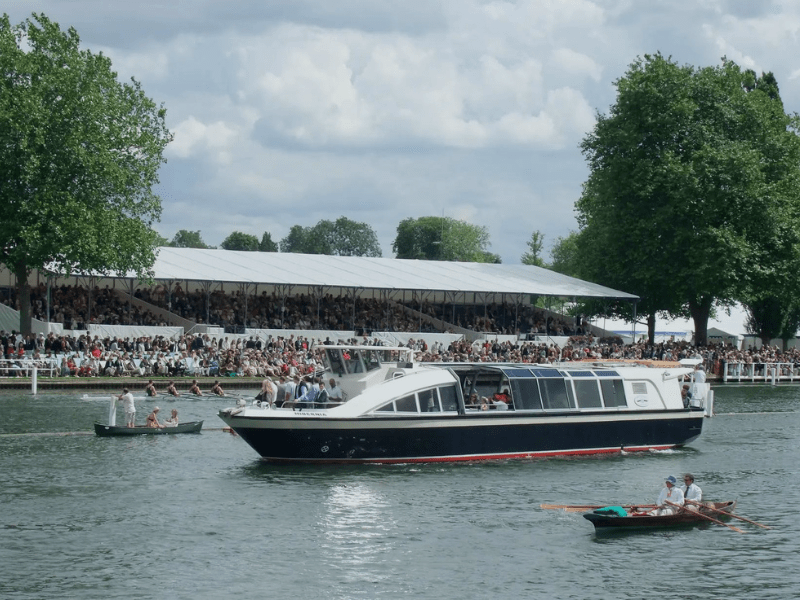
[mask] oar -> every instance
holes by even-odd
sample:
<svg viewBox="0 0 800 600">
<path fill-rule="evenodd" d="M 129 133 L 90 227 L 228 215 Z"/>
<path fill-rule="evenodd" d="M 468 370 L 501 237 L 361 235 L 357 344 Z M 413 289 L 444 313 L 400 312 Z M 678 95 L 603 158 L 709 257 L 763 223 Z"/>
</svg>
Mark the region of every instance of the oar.
<svg viewBox="0 0 800 600">
<path fill-rule="evenodd" d="M 747 533 L 741 529 L 731 525 L 725 523 L 719 520 L 704 514 L 698 511 L 692 513 L 702 518 L 723 526 L 727 527 L 731 529 L 740 533 Z M 680 510 L 685 510 L 681 506 L 665 499 L 665 503 L 674 507 Z"/>
<path fill-rule="evenodd" d="M 562 509 L 568 512 L 580 512 L 602 508 L 610 505 L 567 505 L 545 504 L 541 504 L 539 508 L 546 509 Z M 624 508 L 654 508 L 656 505 L 645 505 L 641 504 L 633 505 L 630 504 L 621 506 Z"/>
<path fill-rule="evenodd" d="M 710 506 L 688 499 L 684 501 L 690 503 L 702 508 L 715 512 L 750 523 L 756 525 L 765 529 L 771 529 L 773 528 L 759 523 L 755 521 L 742 517 L 735 514 L 720 510 Z"/>
</svg>

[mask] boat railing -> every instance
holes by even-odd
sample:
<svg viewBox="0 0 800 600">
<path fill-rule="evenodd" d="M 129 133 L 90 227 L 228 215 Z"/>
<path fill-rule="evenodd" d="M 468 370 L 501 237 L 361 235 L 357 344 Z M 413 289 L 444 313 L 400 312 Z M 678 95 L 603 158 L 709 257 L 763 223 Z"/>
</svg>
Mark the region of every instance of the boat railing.
<svg viewBox="0 0 800 600">
<path fill-rule="evenodd" d="M 722 367 L 722 382 L 766 382 L 771 383 L 800 381 L 800 365 L 793 363 L 757 363 L 735 362 L 726 362 Z"/>
</svg>

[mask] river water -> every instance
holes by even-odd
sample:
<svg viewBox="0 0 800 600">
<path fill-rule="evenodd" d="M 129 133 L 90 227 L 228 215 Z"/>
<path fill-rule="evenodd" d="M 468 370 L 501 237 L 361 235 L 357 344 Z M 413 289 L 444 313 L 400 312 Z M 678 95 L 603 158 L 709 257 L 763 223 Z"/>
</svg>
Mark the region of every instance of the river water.
<svg viewBox="0 0 800 600">
<path fill-rule="evenodd" d="M 125 439 L 89 436 L 93 420 L 105 420 L 108 400 L 53 393 L 2 392 L 0 400 L 0 598 L 335 598 L 449 598 L 646 599 L 665 597 L 748 599 L 800 597 L 800 528 L 795 512 L 800 503 L 800 387 L 716 387 L 718 416 L 706 420 L 703 436 L 686 449 L 619 456 L 420 466 L 298 467 L 265 465 L 242 440 L 223 432 L 215 411 L 231 403 L 223 399 L 158 399 L 164 415 L 178 407 L 182 420 L 206 419 L 203 434 Z M 580 514 L 540 509 L 540 503 L 608 504 L 653 502 L 667 475 L 693 472 L 707 499 L 738 499 L 738 514 L 774 527 L 770 531 L 732 520 L 746 535 L 715 525 L 685 530 L 599 535 Z M 137 400 L 140 422 L 154 402 Z"/>
</svg>

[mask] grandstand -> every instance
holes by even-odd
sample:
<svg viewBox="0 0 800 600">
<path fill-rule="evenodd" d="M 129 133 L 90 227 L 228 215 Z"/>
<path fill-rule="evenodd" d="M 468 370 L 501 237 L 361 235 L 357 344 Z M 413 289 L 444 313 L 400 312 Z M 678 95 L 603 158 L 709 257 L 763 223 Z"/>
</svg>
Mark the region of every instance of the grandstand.
<svg viewBox="0 0 800 600">
<path fill-rule="evenodd" d="M 552 307 L 577 298 L 600 298 L 636 300 L 636 296 L 532 266 L 253 252 L 160 247 L 150 283 L 139 282 L 130 274 L 82 274 L 66 277 L 56 273 L 36 273 L 31 277 L 34 332 L 79 334 L 86 332 L 108 336 L 173 335 L 183 333 L 220 335 L 225 334 L 266 337 L 276 332 L 305 332 L 312 336 L 341 331 L 342 336 L 379 332 L 400 341 L 414 334 L 458 336 L 473 339 L 487 336 L 528 337 L 540 336 L 559 337 L 587 333 L 586 324 L 534 305 L 539 297 Z M 0 330 L 18 329 L 15 307 L 14 275 L 0 268 L 0 303 L 6 305 L 0 312 Z"/>
</svg>

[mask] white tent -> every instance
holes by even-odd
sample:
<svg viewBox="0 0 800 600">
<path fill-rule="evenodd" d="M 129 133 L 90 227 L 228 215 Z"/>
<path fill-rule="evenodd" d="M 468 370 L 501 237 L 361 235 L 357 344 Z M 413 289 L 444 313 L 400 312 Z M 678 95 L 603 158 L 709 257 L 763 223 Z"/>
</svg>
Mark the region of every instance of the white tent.
<svg viewBox="0 0 800 600">
<path fill-rule="evenodd" d="M 232 284 L 259 284 L 303 288 L 341 288 L 395 291 L 408 290 L 449 293 L 516 294 L 570 298 L 611 298 L 635 300 L 637 296 L 574 278 L 535 266 L 392 259 L 388 258 L 348 257 L 286 253 L 274 253 L 161 247 L 152 270 L 155 281 L 218 282 Z M 134 278 L 131 273 L 122 278 Z"/>
</svg>

